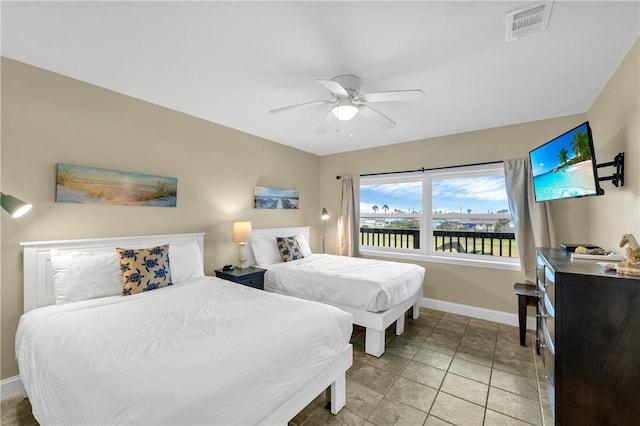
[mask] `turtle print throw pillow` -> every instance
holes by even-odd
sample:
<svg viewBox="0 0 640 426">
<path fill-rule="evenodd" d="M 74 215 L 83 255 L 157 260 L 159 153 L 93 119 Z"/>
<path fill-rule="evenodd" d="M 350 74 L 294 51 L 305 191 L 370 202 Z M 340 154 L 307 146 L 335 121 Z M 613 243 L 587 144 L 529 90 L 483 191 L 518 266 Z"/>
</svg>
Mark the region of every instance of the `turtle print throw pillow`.
<svg viewBox="0 0 640 426">
<path fill-rule="evenodd" d="M 169 257 L 169 244 L 165 245 L 142 249 L 132 249 L 116 248 L 120 263 L 122 284 L 123 286 L 122 295 L 125 296 L 172 285 Z"/>
<path fill-rule="evenodd" d="M 283 261 L 287 262 L 304 258 L 296 237 L 278 237 L 276 238 L 280 254 L 283 260 Z"/>
</svg>

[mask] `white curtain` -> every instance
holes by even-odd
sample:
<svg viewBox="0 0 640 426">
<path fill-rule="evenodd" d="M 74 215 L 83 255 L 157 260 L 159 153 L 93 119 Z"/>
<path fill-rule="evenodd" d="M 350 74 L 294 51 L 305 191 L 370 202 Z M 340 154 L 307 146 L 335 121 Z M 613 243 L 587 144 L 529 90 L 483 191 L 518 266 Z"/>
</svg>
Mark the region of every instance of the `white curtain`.
<svg viewBox="0 0 640 426">
<path fill-rule="evenodd" d="M 536 247 L 555 247 L 556 237 L 549 203 L 536 203 L 532 183 L 532 174 L 529 160 L 525 158 L 504 161 L 506 187 L 510 211 L 514 222 L 516 239 L 522 270 L 527 280 L 536 282 Z"/>
<path fill-rule="evenodd" d="M 336 254 L 346 256 L 359 257 L 359 176 L 342 176 L 342 187 L 340 207 L 337 223 L 337 231 Z"/>
</svg>

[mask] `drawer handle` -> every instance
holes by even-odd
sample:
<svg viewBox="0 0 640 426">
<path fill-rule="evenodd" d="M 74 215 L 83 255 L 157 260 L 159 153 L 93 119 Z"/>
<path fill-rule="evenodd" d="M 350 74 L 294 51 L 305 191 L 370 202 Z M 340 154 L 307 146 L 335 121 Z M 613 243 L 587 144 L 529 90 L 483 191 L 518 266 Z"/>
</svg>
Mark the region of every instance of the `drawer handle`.
<svg viewBox="0 0 640 426">
<path fill-rule="evenodd" d="M 539 343 L 540 348 L 546 348 L 547 346 L 547 345 L 543 343 Z"/>
<path fill-rule="evenodd" d="M 548 315 L 546 314 L 536 314 L 536 317 L 539 318 L 543 319 L 548 317 Z"/>
</svg>

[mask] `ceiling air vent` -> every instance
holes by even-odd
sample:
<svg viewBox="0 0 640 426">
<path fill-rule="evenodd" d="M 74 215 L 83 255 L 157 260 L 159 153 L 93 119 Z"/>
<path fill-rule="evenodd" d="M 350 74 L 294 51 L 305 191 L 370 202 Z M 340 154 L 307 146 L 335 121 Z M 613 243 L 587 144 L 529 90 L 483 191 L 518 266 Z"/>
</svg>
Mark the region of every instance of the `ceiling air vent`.
<svg viewBox="0 0 640 426">
<path fill-rule="evenodd" d="M 506 17 L 506 42 L 511 41 L 530 34 L 544 31 L 547 29 L 553 3 L 552 1 L 528 6 L 508 13 Z"/>
</svg>

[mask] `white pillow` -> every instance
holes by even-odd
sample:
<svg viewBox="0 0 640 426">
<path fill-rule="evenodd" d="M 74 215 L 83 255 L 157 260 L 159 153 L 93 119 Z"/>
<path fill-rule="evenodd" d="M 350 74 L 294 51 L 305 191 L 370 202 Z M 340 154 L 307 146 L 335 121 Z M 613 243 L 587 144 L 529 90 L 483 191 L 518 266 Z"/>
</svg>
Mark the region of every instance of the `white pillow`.
<svg viewBox="0 0 640 426">
<path fill-rule="evenodd" d="M 191 241 L 181 245 L 169 244 L 169 262 L 173 283 L 175 284 L 197 277 L 204 277 L 204 271 L 203 256 L 197 241 Z"/>
<path fill-rule="evenodd" d="M 50 253 L 53 273 L 53 280 L 56 304 L 61 304 L 97 298 L 118 295 L 122 293 L 122 288 L 120 266 L 116 252 L 77 252 L 52 249 Z"/>
<path fill-rule="evenodd" d="M 253 251 L 257 266 L 264 267 L 269 265 L 283 262 L 277 243 L 276 237 L 252 237 L 250 240 L 250 244 Z M 303 256 L 306 257 L 310 256 L 312 252 L 306 239 L 303 233 L 295 236 L 299 245 Z M 290 236 L 282 236 L 286 238 Z"/>
<path fill-rule="evenodd" d="M 311 250 L 308 242 L 303 234 L 298 234 L 300 235 L 296 235 L 296 238 L 302 254 L 304 257 L 308 257 L 312 255 L 312 251 Z"/>
<path fill-rule="evenodd" d="M 252 249 L 258 266 L 263 267 L 277 263 L 282 263 L 283 261 L 277 244 L 276 237 L 271 237 L 253 238 L 250 239 L 250 244 Z"/>
</svg>

